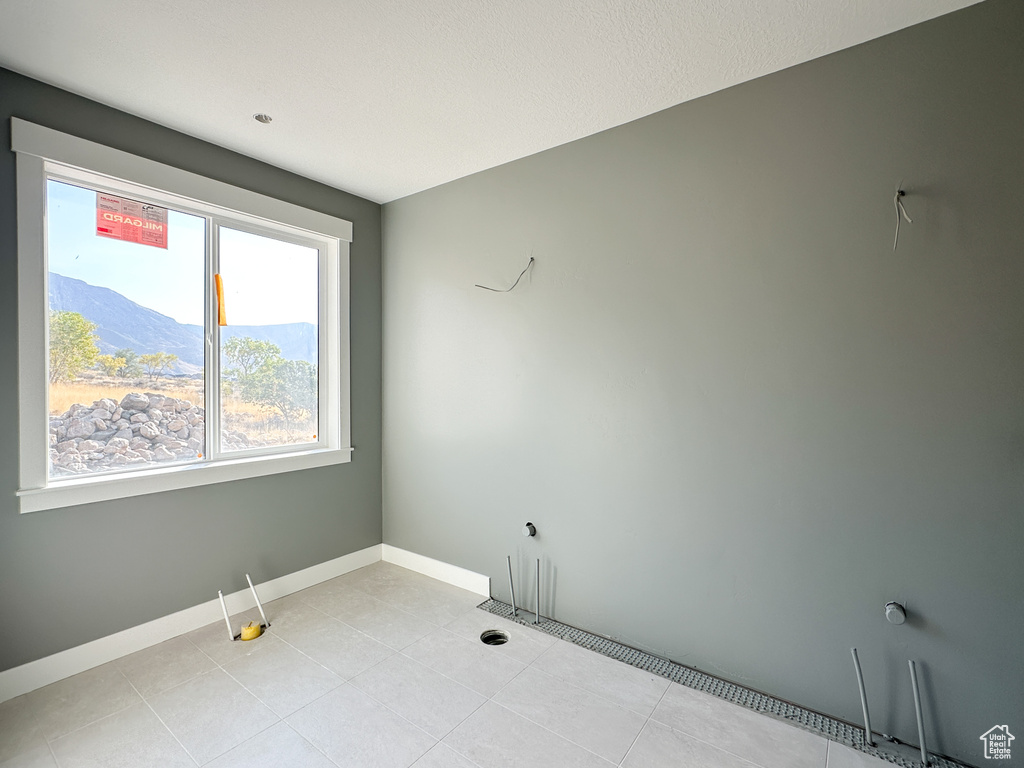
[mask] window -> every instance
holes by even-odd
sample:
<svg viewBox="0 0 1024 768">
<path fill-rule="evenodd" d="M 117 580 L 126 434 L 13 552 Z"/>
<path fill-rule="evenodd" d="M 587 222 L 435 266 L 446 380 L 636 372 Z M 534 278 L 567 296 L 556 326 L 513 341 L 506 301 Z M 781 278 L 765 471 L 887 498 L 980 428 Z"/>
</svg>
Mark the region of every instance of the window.
<svg viewBox="0 0 1024 768">
<path fill-rule="evenodd" d="M 26 512 L 345 462 L 350 459 L 348 376 L 348 222 L 14 119 L 11 138 L 18 164 L 20 446 L 21 510 Z"/>
</svg>

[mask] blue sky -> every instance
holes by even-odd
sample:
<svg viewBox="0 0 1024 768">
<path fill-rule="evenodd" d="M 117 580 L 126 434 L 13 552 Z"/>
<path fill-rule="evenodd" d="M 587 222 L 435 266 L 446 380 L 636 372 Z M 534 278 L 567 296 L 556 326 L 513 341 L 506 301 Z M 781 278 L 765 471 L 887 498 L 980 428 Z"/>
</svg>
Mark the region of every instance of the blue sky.
<svg viewBox="0 0 1024 768">
<path fill-rule="evenodd" d="M 170 210 L 168 217 L 168 249 L 116 240 L 96 235 L 96 191 L 52 180 L 48 182 L 47 219 L 48 270 L 113 290 L 137 303 L 183 323 L 203 325 L 204 310 L 205 218 Z M 220 247 L 221 269 L 229 324 L 254 325 L 300 322 L 317 323 L 317 250 L 222 227 Z"/>
</svg>

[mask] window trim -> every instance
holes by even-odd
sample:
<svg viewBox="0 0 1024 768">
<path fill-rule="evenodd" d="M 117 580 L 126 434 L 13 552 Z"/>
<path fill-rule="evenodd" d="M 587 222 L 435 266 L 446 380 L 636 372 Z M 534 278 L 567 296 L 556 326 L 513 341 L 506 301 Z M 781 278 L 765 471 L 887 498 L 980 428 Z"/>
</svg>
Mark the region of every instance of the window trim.
<svg viewBox="0 0 1024 768">
<path fill-rule="evenodd" d="M 19 506 L 23 513 L 351 462 L 349 272 L 349 245 L 352 239 L 352 224 L 347 221 L 12 117 L 11 122 L 11 146 L 16 155 L 17 188 L 19 364 Z M 327 328 L 322 330 L 321 351 L 330 351 L 321 361 L 321 394 L 329 381 L 327 408 L 322 424 L 328 427 L 327 447 L 272 455 L 248 455 L 192 464 L 51 481 L 48 476 L 49 452 L 47 422 L 47 284 L 45 203 L 48 161 L 113 180 L 120 184 L 137 185 L 189 199 L 199 207 L 212 206 L 236 212 L 242 220 L 257 227 L 260 222 L 275 222 L 337 239 L 337 253 L 327 260 L 337 268 L 321 282 L 331 284 L 336 301 L 327 303 Z"/>
</svg>

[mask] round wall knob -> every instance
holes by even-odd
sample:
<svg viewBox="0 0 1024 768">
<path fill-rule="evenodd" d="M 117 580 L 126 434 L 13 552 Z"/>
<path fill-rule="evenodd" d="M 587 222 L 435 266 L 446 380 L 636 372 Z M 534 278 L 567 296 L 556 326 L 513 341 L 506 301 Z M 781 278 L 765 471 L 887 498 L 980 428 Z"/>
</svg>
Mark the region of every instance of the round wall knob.
<svg viewBox="0 0 1024 768">
<path fill-rule="evenodd" d="M 532 537 L 536 535 L 536 527 L 531 522 L 527 522 L 523 527 L 522 532 L 525 537 Z"/>
<path fill-rule="evenodd" d="M 906 612 L 904 606 L 896 602 L 888 602 L 885 607 L 885 614 L 888 621 L 895 625 L 900 625 L 906 622 Z"/>
</svg>

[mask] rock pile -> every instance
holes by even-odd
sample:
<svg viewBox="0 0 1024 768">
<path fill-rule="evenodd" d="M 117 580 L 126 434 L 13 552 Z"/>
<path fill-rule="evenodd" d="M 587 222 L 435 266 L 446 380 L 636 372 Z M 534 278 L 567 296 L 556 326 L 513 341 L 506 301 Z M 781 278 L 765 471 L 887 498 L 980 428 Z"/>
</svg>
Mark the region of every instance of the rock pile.
<svg viewBox="0 0 1024 768">
<path fill-rule="evenodd" d="M 69 475 L 100 472 L 114 469 L 196 459 L 204 453 L 205 409 L 186 400 L 169 397 L 154 393 L 129 393 L 119 402 L 106 398 L 96 401 L 90 406 L 75 404 L 61 416 L 51 416 L 49 423 L 51 475 Z"/>
</svg>

